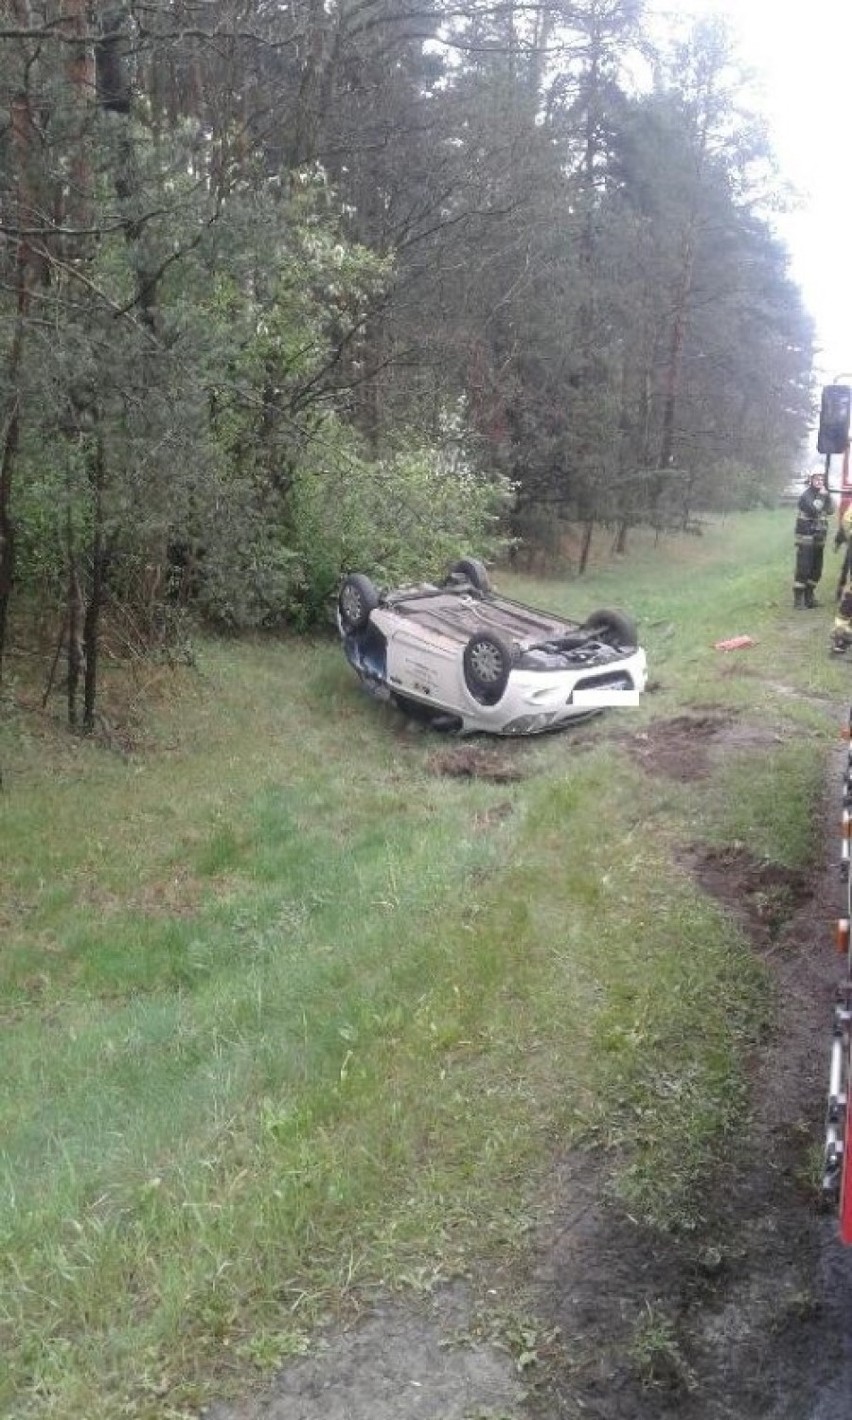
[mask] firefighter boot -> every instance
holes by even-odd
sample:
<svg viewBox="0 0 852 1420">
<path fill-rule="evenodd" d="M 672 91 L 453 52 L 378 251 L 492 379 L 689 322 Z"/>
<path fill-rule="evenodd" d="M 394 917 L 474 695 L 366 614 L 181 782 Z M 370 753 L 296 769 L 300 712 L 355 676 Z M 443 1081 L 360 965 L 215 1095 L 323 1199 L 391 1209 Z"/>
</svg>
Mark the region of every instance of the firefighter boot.
<svg viewBox="0 0 852 1420">
<path fill-rule="evenodd" d="M 796 585 L 793 589 L 794 603 L 793 601 L 794 609 L 801 609 L 805 606 L 804 597 L 804 588 Z"/>
<path fill-rule="evenodd" d="M 811 586 L 806 586 L 804 590 L 804 604 L 805 608 L 811 609 L 818 606 L 814 593 L 814 588 Z"/>
</svg>

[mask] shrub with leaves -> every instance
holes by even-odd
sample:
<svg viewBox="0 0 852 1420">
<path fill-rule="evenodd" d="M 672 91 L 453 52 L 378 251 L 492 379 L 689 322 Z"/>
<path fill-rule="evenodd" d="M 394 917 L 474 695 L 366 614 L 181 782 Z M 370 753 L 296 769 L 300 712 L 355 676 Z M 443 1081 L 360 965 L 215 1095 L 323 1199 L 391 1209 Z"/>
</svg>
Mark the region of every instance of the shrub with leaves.
<svg viewBox="0 0 852 1420">
<path fill-rule="evenodd" d="M 342 574 L 352 570 L 362 570 L 384 585 L 439 574 L 450 561 L 462 555 L 493 556 L 503 544 L 500 518 L 512 491 L 507 478 L 478 470 L 465 450 L 459 417 L 448 423 L 443 444 L 436 447 L 414 443 L 378 461 L 365 460 L 353 448 L 339 449 L 337 462 L 318 458 L 304 466 L 295 481 L 291 498 L 292 536 L 305 572 L 299 619 L 309 622 L 319 620 Z"/>
</svg>

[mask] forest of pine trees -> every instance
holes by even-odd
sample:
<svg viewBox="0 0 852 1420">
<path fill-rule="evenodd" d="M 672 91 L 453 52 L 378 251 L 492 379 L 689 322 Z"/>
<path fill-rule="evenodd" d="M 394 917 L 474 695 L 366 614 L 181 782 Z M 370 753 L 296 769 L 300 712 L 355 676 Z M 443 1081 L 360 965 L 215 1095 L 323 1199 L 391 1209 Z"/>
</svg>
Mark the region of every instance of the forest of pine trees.
<svg viewBox="0 0 852 1420">
<path fill-rule="evenodd" d="M 633 525 L 679 528 L 703 510 L 753 506 L 787 481 L 810 419 L 813 330 L 770 220 L 788 196 L 726 32 L 714 21 L 677 34 L 649 21 L 639 0 L 191 0 L 6 0 L 0 21 L 2 294 L 0 298 L 0 673 L 12 615 L 22 606 L 68 648 L 70 721 L 93 724 L 99 647 L 107 612 L 134 650 L 168 636 L 174 609 L 189 597 L 210 623 L 231 628 L 310 626 L 321 619 L 342 571 L 356 567 L 382 581 L 429 574 L 451 557 L 548 540 L 560 526 L 607 527 L 622 550 Z"/>
</svg>

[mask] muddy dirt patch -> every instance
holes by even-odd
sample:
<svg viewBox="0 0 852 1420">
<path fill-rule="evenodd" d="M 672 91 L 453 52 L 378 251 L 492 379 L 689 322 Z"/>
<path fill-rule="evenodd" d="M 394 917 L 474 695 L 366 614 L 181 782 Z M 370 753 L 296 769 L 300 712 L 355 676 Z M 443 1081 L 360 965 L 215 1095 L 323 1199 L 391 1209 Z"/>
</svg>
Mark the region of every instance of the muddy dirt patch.
<svg viewBox="0 0 852 1420">
<path fill-rule="evenodd" d="M 733 722 L 730 715 L 702 715 L 698 716 L 682 716 L 654 722 L 645 729 L 629 736 L 626 741 L 634 758 L 648 773 L 658 773 L 681 780 L 696 780 L 708 777 L 711 771 L 710 745 Z"/>
<path fill-rule="evenodd" d="M 438 1289 L 431 1299 L 421 1305 L 384 1302 L 352 1329 L 339 1329 L 327 1336 L 315 1354 L 287 1367 L 265 1393 L 233 1407 L 216 1404 L 206 1412 L 207 1420 L 475 1420 L 509 1420 L 520 1415 L 527 1391 L 508 1352 L 473 1335 L 470 1295 L 460 1284 Z"/>
<path fill-rule="evenodd" d="M 641 731 L 620 739 L 627 746 L 632 757 L 646 772 L 684 781 L 695 781 L 709 777 L 716 762 L 727 753 L 752 750 L 781 743 L 784 738 L 768 725 L 739 720 L 733 712 L 721 712 L 684 716 L 656 721 Z"/>
<path fill-rule="evenodd" d="M 811 876 L 799 870 L 754 857 L 742 843 L 719 846 L 695 845 L 683 852 L 683 861 L 700 885 L 745 927 L 752 942 L 758 946 L 776 942 L 785 927 L 799 910 L 810 904 L 814 896 L 815 886 Z"/>
<path fill-rule="evenodd" d="M 472 745 L 463 745 L 437 752 L 430 757 L 427 766 L 431 773 L 441 776 L 484 780 L 496 783 L 516 782 L 524 777 L 523 768 L 505 755 L 496 751 Z"/>
</svg>

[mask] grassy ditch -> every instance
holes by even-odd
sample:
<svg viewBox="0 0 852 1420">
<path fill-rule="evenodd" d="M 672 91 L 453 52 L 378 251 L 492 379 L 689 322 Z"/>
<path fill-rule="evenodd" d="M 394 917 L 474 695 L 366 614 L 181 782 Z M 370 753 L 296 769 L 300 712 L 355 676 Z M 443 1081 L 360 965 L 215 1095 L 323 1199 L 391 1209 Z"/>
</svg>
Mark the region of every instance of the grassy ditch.
<svg viewBox="0 0 852 1420">
<path fill-rule="evenodd" d="M 179 1415 L 308 1346 L 314 1326 L 374 1287 L 423 1286 L 522 1244 L 548 1159 L 571 1143 L 600 1155 L 602 1188 L 660 1227 L 693 1227 L 700 1219 L 702 1178 L 722 1139 L 739 1128 L 749 1101 L 743 1061 L 773 1012 L 765 972 L 736 926 L 698 889 L 681 863 L 684 844 L 745 839 L 769 860 L 799 866 L 815 853 L 814 818 L 848 676 L 825 652 L 831 612 L 789 612 L 789 516 L 764 513 L 708 528 L 704 538 L 645 545 L 579 583 L 498 578 L 513 594 L 564 610 L 620 605 L 638 614 L 656 686 L 642 707 L 546 740 L 476 746 L 499 775 L 446 773 L 464 747 L 418 729 L 361 695 L 334 643 L 201 644 L 197 669 L 160 677 L 120 745 L 69 739 L 39 707 L 22 665 L 5 692 L 0 748 L 3 776 L 0 1004 L 2 1251 L 0 1258 L 0 1405 L 6 1414 L 80 1417 Z M 650 772 L 636 751 L 643 730 L 709 708 L 767 732 L 758 746 L 735 742 L 704 781 Z M 741 632 L 756 638 L 752 649 L 725 658 L 712 643 Z"/>
</svg>

